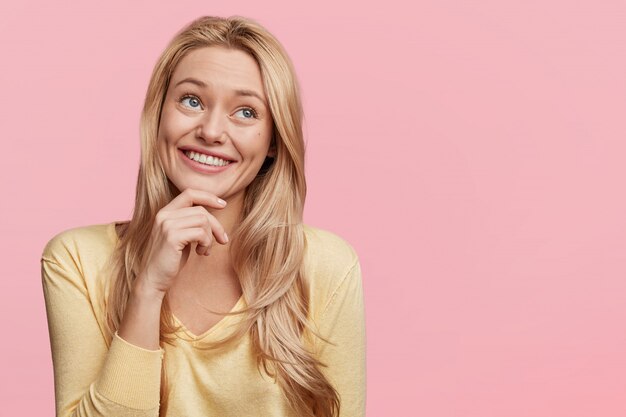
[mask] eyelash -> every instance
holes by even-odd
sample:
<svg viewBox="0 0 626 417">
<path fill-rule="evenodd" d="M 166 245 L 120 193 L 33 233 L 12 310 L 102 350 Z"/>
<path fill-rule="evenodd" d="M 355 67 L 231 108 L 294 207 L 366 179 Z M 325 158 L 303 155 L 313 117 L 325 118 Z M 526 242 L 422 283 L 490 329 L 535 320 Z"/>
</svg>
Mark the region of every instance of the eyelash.
<svg viewBox="0 0 626 417">
<path fill-rule="evenodd" d="M 182 103 L 183 100 L 190 98 L 194 98 L 202 105 L 201 101 L 196 95 L 192 94 L 185 94 L 179 99 L 179 103 Z M 258 113 L 256 109 L 252 107 L 248 106 L 246 106 L 238 110 L 240 110 L 247 109 L 251 111 L 253 115 L 253 118 L 258 118 Z"/>
</svg>

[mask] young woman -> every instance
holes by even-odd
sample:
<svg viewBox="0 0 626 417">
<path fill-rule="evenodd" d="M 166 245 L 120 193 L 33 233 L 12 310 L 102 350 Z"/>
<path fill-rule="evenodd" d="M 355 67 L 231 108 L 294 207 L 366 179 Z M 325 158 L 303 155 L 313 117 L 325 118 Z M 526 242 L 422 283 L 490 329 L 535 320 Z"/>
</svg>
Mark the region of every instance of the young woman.
<svg viewBox="0 0 626 417">
<path fill-rule="evenodd" d="M 132 220 L 78 227 L 60 232 L 49 241 L 42 253 L 42 276 L 53 359 L 57 416 L 330 416 L 363 416 L 365 412 L 365 329 L 362 284 L 358 256 L 348 243 L 332 233 L 301 223 L 306 191 L 301 103 L 293 67 L 281 44 L 265 29 L 250 19 L 202 17 L 184 28 L 171 42 L 158 61 L 150 81 L 141 120 L 141 159 Z"/>
</svg>

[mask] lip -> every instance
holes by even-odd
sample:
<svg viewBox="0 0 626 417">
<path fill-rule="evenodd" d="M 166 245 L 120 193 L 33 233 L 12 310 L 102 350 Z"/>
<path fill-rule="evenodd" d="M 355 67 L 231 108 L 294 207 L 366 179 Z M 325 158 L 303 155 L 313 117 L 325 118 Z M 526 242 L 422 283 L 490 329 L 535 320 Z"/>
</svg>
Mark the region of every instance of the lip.
<svg viewBox="0 0 626 417">
<path fill-rule="evenodd" d="M 212 166 L 200 163 L 193 160 L 189 158 L 184 154 L 185 150 L 179 147 L 179 153 L 184 163 L 194 170 L 203 173 L 219 173 L 224 171 L 237 162 L 232 161 L 228 164 L 224 166 Z"/>
<path fill-rule="evenodd" d="M 197 147 L 191 146 L 184 146 L 179 148 L 180 150 L 187 151 L 191 151 L 216 157 L 229 161 L 233 162 L 237 162 L 234 159 L 226 155 L 217 152 L 205 150 Z"/>
</svg>

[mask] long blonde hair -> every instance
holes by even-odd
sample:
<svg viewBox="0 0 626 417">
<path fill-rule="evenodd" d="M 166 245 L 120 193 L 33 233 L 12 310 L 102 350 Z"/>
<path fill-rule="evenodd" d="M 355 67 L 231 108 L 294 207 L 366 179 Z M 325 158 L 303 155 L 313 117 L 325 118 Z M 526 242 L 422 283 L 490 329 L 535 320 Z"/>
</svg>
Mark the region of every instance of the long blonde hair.
<svg viewBox="0 0 626 417">
<path fill-rule="evenodd" d="M 198 48 L 217 45 L 238 49 L 249 53 L 259 65 L 274 125 L 272 142 L 276 148 L 275 158 L 267 160 L 260 172 L 246 190 L 241 220 L 231 237 L 231 256 L 248 308 L 237 312 L 245 317 L 235 331 L 226 338 L 204 347 L 208 349 L 221 348 L 249 333 L 259 368 L 276 379 L 297 416 L 339 416 L 340 400 L 337 392 L 320 370 L 323 365 L 307 347 L 311 341 L 311 333 L 321 338 L 308 322 L 309 302 L 308 280 L 304 272 L 304 255 L 306 247 L 302 216 L 306 192 L 302 122 L 303 115 L 298 85 L 292 63 L 280 43 L 264 28 L 252 20 L 238 16 L 227 18 L 207 16 L 193 21 L 175 36 L 160 57 L 152 73 L 141 117 L 141 158 L 132 220 L 123 224 L 116 249 L 111 259 L 113 277 L 107 288 L 108 294 L 105 307 L 109 343 L 119 327 L 133 284 L 143 264 L 151 230 L 157 212 L 175 197 L 175 189 L 167 177 L 157 153 L 157 134 L 162 107 L 172 73 L 182 58 L 190 51 Z M 165 296 L 160 317 L 160 342 L 173 344 L 178 328 L 173 320 L 169 304 Z M 164 416 L 167 410 L 168 390 L 167 374 L 163 365 L 162 374 L 160 415 Z"/>
</svg>

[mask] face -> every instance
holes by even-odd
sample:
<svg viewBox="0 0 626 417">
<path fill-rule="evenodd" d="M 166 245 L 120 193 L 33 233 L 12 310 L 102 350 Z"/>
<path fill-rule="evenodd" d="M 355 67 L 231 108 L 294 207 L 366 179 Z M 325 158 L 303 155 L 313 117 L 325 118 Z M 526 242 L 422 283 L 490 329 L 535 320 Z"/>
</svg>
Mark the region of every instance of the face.
<svg viewBox="0 0 626 417">
<path fill-rule="evenodd" d="M 213 46 L 192 50 L 180 61 L 173 72 L 163 105 L 158 136 L 158 149 L 167 177 L 181 192 L 188 187 L 208 191 L 227 201 L 242 198 L 246 188 L 256 176 L 267 156 L 275 157 L 275 150 L 270 147 L 273 123 L 269 109 L 258 64 L 252 56 L 242 50 Z"/>
</svg>

